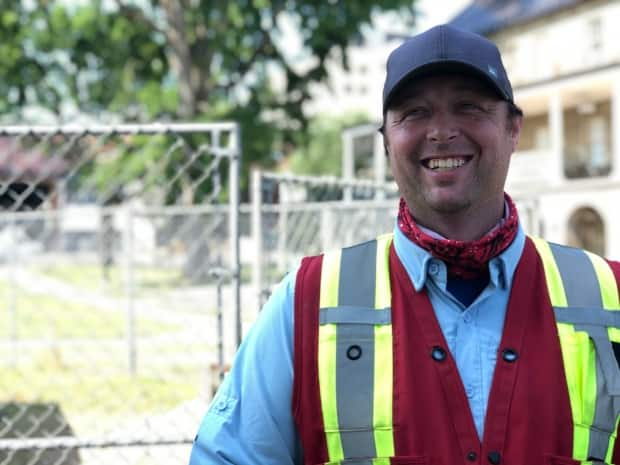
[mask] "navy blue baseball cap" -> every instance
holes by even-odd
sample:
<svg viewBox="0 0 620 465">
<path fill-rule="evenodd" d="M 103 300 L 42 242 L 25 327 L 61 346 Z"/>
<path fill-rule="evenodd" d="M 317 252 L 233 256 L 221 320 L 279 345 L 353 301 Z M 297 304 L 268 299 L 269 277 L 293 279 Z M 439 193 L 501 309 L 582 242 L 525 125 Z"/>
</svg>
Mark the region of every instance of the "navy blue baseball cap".
<svg viewBox="0 0 620 465">
<path fill-rule="evenodd" d="M 438 25 L 409 39 L 404 42 L 390 54 L 387 63 L 387 73 L 383 91 L 383 109 L 385 113 L 395 93 L 406 83 L 417 77 L 443 71 L 448 72 L 467 72 L 479 77 L 497 91 L 498 95 L 506 101 L 513 102 L 513 92 L 502 61 L 499 50 L 495 44 L 482 36 L 447 25 Z"/>
</svg>

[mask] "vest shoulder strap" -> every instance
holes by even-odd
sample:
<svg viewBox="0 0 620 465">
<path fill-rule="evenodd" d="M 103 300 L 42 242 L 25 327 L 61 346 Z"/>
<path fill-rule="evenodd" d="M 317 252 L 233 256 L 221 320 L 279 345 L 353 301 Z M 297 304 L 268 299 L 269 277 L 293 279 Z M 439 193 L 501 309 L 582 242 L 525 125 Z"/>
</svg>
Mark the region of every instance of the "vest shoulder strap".
<svg viewBox="0 0 620 465">
<path fill-rule="evenodd" d="M 337 251 L 325 253 L 322 260 L 320 294 L 318 340 L 318 371 L 321 406 L 329 462 L 336 462 L 360 456 L 387 459 L 394 454 L 392 415 L 393 356 L 392 351 L 391 300 L 389 265 L 389 249 L 393 235 L 385 235 L 371 241 Z"/>
<path fill-rule="evenodd" d="M 592 457 L 611 463 L 615 440 L 615 434 L 620 416 L 620 306 L 617 281 L 611 268 L 602 257 L 580 249 L 551 243 L 539 238 L 532 238 L 543 264 L 549 295 L 557 323 L 569 393 L 574 426 L 574 459 L 583 460 Z"/>
</svg>

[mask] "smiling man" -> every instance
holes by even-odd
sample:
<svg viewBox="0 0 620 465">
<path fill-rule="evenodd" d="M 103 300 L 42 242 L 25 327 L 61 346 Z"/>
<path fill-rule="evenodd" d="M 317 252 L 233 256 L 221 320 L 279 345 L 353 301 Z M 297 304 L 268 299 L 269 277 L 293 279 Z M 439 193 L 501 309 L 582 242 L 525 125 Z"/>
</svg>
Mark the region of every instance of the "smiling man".
<svg viewBox="0 0 620 465">
<path fill-rule="evenodd" d="M 233 366 L 203 420 L 192 451 L 191 464 L 453 465 L 457 464 L 558 465 L 620 463 L 620 443 L 617 432 L 620 415 L 620 265 L 589 253 L 526 236 L 519 224 L 516 206 L 503 190 L 511 158 L 518 142 L 522 120 L 497 47 L 485 38 L 447 26 L 437 26 L 405 42 L 389 55 L 384 92 L 382 133 L 391 169 L 402 195 L 394 232 L 369 242 L 308 258 L 278 286 L 242 345 Z"/>
</svg>

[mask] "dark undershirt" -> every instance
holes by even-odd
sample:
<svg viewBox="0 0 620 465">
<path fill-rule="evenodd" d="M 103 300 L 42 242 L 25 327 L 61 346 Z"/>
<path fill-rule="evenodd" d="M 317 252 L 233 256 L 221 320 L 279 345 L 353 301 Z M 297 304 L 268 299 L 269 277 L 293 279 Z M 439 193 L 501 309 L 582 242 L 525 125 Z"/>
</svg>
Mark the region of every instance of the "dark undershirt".
<svg viewBox="0 0 620 465">
<path fill-rule="evenodd" d="M 470 306 L 486 286 L 489 282 L 489 275 L 488 272 L 479 277 L 470 279 L 459 278 L 451 276 L 448 276 L 447 285 L 447 290 L 466 307 Z"/>
</svg>

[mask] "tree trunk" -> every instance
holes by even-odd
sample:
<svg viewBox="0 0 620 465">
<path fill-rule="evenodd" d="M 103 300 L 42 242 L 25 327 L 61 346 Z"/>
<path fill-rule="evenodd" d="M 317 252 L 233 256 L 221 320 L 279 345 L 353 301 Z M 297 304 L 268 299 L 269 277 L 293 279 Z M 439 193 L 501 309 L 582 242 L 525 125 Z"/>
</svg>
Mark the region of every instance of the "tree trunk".
<svg viewBox="0 0 620 465">
<path fill-rule="evenodd" d="M 181 107 L 179 110 L 179 117 L 190 119 L 196 115 L 197 111 L 197 88 L 193 85 L 192 74 L 192 63 L 190 45 L 187 40 L 183 3 L 178 0 L 161 0 L 161 6 L 165 12 L 168 26 L 165 31 L 170 45 L 169 54 L 169 62 L 172 70 L 178 78 L 179 92 L 181 103 Z"/>
</svg>

